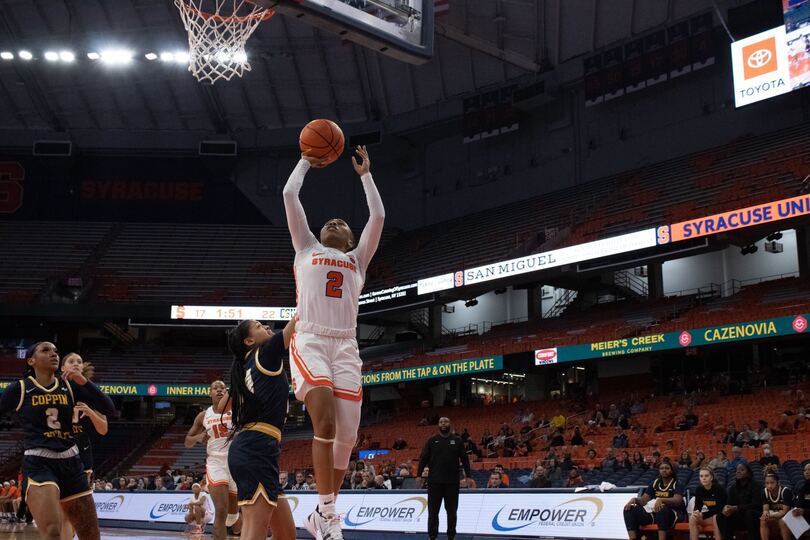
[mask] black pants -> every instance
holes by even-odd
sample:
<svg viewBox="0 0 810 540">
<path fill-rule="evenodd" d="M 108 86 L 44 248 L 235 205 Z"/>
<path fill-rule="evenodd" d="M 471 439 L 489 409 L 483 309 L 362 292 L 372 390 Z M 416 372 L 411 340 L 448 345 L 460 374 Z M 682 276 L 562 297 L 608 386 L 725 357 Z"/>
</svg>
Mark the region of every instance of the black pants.
<svg viewBox="0 0 810 540">
<path fill-rule="evenodd" d="M 456 533 L 457 512 L 460 486 L 458 482 L 454 483 L 441 483 L 429 482 L 428 489 L 428 534 L 430 538 L 434 538 L 438 536 L 439 528 L 439 512 L 443 500 L 447 516 L 447 534 L 449 538 L 455 537 Z"/>
<path fill-rule="evenodd" d="M 653 524 L 657 525 L 659 531 L 669 531 L 677 522 L 680 516 L 673 509 L 667 507 L 657 512 L 649 513 L 641 506 L 634 506 L 624 512 L 624 520 L 628 531 L 637 532 L 641 526 L 651 525 Z"/>
<path fill-rule="evenodd" d="M 721 536 L 725 540 L 732 540 L 734 531 L 745 530 L 747 531 L 748 540 L 760 540 L 760 532 L 759 530 L 761 513 L 756 510 L 750 510 L 742 512 L 737 512 L 728 518 L 721 513 L 717 513 L 716 517 Z"/>
</svg>

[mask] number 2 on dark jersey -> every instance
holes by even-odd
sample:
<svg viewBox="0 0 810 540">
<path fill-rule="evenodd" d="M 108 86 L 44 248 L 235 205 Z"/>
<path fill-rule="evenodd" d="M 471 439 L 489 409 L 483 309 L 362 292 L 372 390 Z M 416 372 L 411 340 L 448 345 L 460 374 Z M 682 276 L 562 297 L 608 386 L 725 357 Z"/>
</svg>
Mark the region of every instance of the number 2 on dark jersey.
<svg viewBox="0 0 810 540">
<path fill-rule="evenodd" d="M 336 298 L 342 298 L 342 287 L 344 278 L 342 273 L 338 271 L 331 271 L 327 273 L 326 294 L 327 297 Z"/>
</svg>

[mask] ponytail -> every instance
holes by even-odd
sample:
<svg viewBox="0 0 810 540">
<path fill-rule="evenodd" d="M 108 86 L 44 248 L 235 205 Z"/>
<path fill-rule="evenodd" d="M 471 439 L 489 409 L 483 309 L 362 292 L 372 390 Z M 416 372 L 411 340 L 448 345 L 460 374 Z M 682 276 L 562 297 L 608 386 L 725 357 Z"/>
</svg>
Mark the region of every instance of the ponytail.
<svg viewBox="0 0 810 540">
<path fill-rule="evenodd" d="M 231 438 L 248 423 L 255 421 L 258 416 L 258 405 L 254 394 L 248 387 L 246 381 L 247 372 L 245 367 L 246 357 L 251 350 L 244 343 L 244 339 L 248 337 L 250 326 L 253 321 L 245 320 L 229 332 L 227 337 L 228 347 L 233 356 L 230 372 L 230 388 L 229 392 L 232 405 L 232 422 L 233 428 L 229 438 Z"/>
<path fill-rule="evenodd" d="M 35 372 L 33 367 L 26 361 L 31 358 L 32 358 L 36 351 L 36 350 L 42 342 L 40 341 L 33 344 L 26 349 L 25 358 L 26 362 L 23 373 L 23 378 L 26 378 L 30 376 L 35 376 Z"/>
</svg>

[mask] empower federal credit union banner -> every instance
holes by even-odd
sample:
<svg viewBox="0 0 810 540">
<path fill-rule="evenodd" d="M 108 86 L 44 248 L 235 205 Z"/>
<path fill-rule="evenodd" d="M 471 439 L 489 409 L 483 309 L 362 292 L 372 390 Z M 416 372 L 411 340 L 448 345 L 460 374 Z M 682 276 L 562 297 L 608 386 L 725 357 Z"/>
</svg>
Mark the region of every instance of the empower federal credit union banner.
<svg viewBox="0 0 810 540">
<path fill-rule="evenodd" d="M 623 519 L 623 507 L 635 491 L 629 490 L 607 493 L 553 493 L 523 490 L 474 491 L 462 491 L 459 502 L 457 531 L 462 534 L 514 537 L 529 537 L 586 538 L 626 540 L 627 534 Z M 337 499 L 337 512 L 343 516 L 343 530 L 417 533 L 425 533 L 427 529 L 427 497 L 424 491 L 396 491 L 345 492 Z M 182 523 L 190 493 L 159 492 L 135 493 L 94 492 L 94 498 L 100 519 L 165 523 Z M 287 497 L 297 527 L 302 529 L 304 521 L 318 503 L 317 493 L 305 492 L 290 492 Z M 440 530 L 446 530 L 446 514 L 443 509 L 440 513 Z"/>
<path fill-rule="evenodd" d="M 711 345 L 739 341 L 806 333 L 809 315 L 801 315 L 701 328 L 676 332 L 653 334 L 623 338 L 606 341 L 540 349 L 535 352 L 536 366 L 570 361 L 618 356 L 705 345 Z"/>
</svg>

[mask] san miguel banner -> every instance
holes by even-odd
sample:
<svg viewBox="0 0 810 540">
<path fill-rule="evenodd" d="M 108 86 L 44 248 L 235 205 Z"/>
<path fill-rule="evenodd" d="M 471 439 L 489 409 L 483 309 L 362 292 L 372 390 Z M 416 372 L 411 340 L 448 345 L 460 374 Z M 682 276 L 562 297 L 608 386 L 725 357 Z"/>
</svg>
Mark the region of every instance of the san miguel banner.
<svg viewBox="0 0 810 540">
<path fill-rule="evenodd" d="M 674 332 L 645 335 L 577 345 L 538 349 L 535 353 L 535 365 L 541 365 L 598 358 L 604 358 L 698 346 L 720 344 L 732 342 L 798 334 L 804 333 L 807 329 L 809 314 L 746 322 Z"/>
<path fill-rule="evenodd" d="M 703 217 L 659 227 L 657 233 L 659 245 L 674 242 L 706 236 L 729 231 L 793 218 L 810 214 L 810 195 L 802 195 L 796 197 L 774 201 L 758 205 Z"/>
<path fill-rule="evenodd" d="M 394 383 L 442 377 L 450 377 L 499 370 L 503 369 L 503 357 L 498 355 L 491 357 L 461 360 L 437 364 L 402 368 L 392 370 L 363 373 L 363 386 Z"/>
<path fill-rule="evenodd" d="M 457 529 L 460 534 L 515 538 L 524 537 L 585 538 L 626 540 L 627 536 L 622 510 L 634 490 L 621 488 L 611 493 L 587 492 L 555 492 L 551 490 L 463 490 L 460 494 Z M 427 495 L 425 491 L 407 490 L 344 491 L 336 502 L 344 531 L 369 531 L 424 534 L 427 530 Z M 106 525 L 127 526 L 130 521 L 153 522 L 160 528 L 160 523 L 182 523 L 188 508 L 190 492 L 97 492 L 93 493 L 99 519 Z M 318 504 L 317 492 L 291 491 L 285 495 L 297 528 L 302 528 L 305 520 Z M 446 512 L 440 511 L 440 531 L 446 527 Z"/>
</svg>

